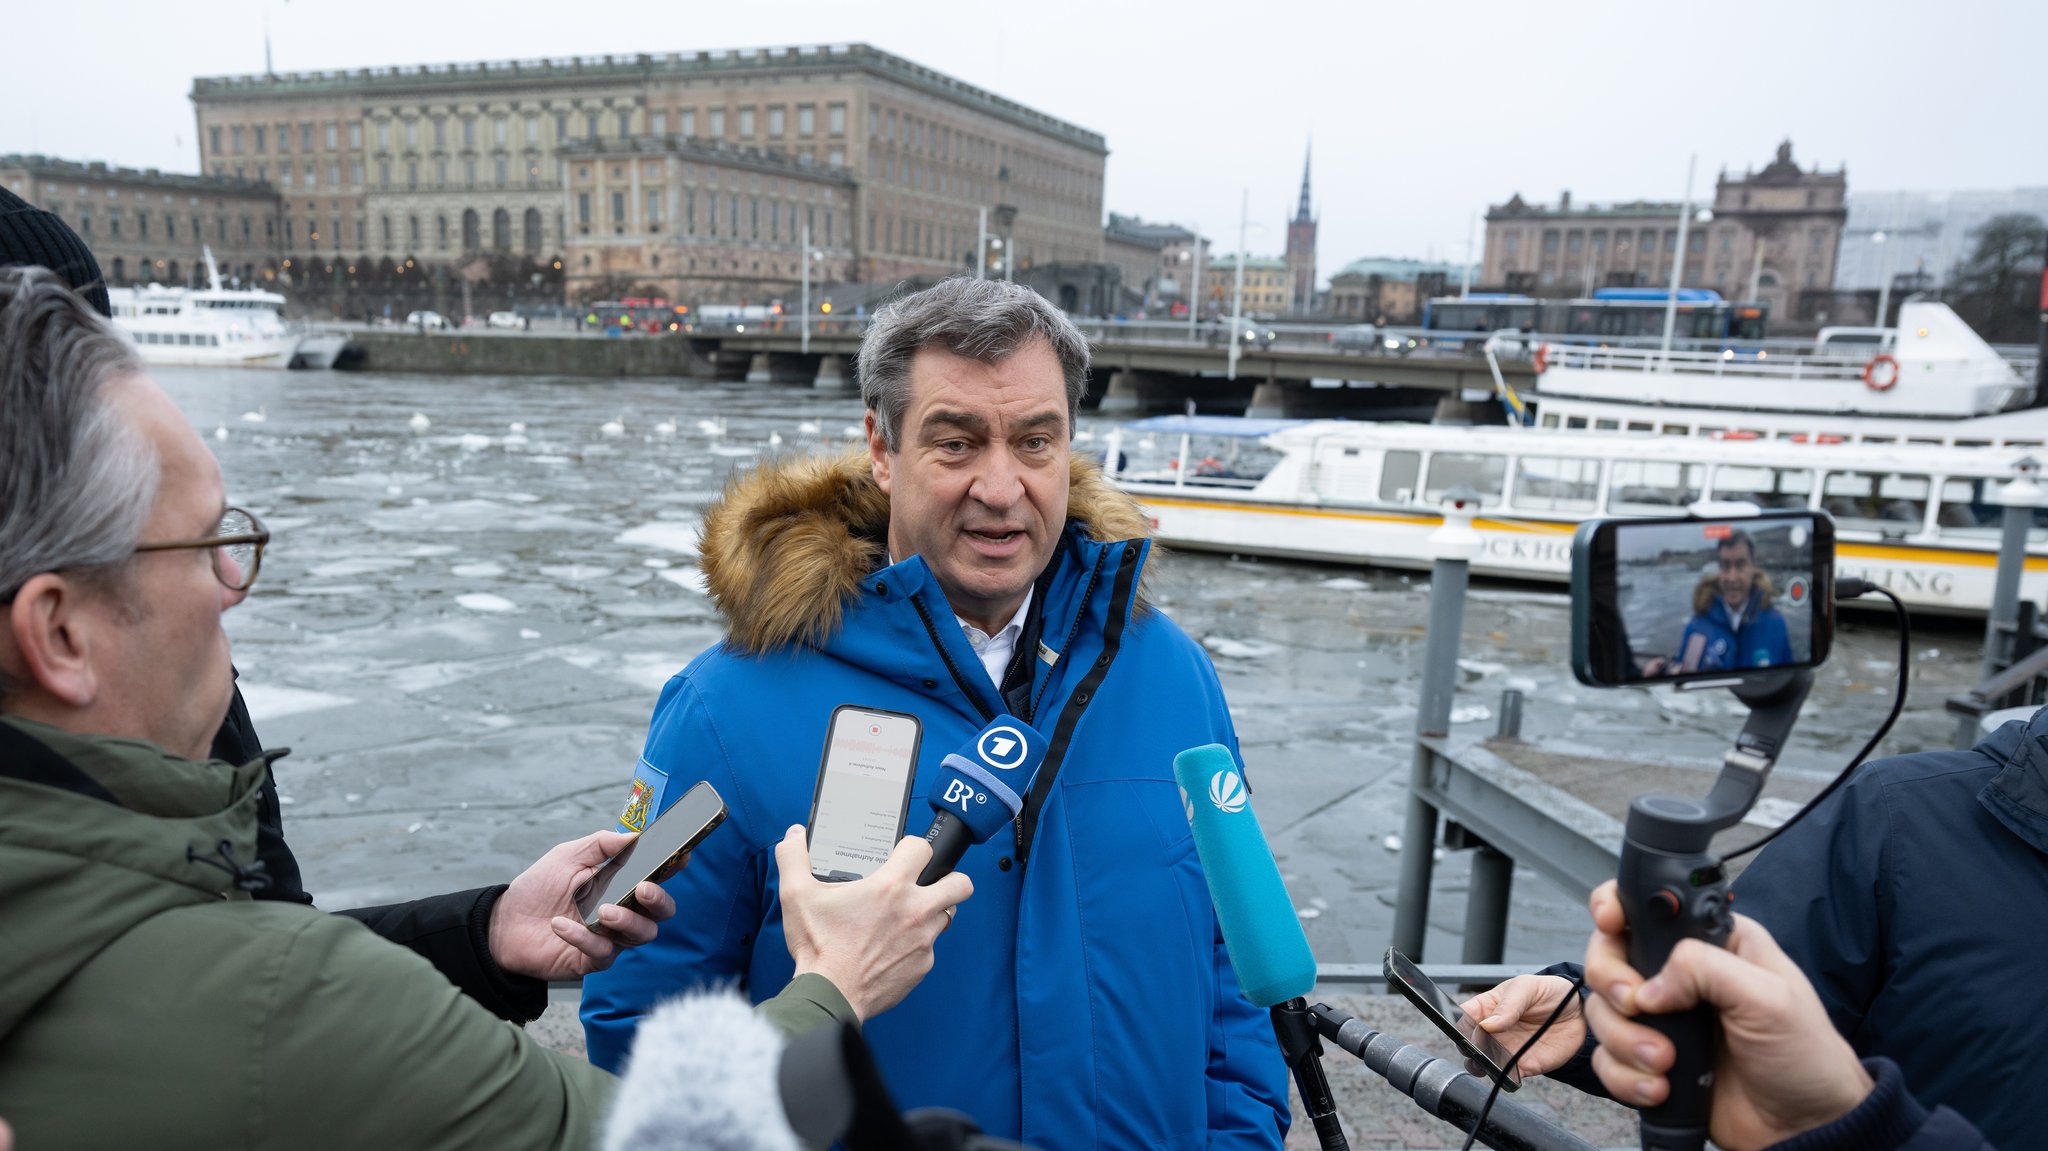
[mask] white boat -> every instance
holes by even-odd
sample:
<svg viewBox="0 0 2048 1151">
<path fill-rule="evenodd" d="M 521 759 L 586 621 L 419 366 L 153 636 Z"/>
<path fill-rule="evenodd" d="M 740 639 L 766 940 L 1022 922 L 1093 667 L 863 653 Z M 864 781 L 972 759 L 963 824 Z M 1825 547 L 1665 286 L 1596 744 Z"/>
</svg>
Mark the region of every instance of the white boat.
<svg viewBox="0 0 2048 1151">
<path fill-rule="evenodd" d="M 303 335 L 287 326 L 279 314 L 286 298 L 260 289 L 225 288 L 209 249 L 204 252 L 210 286 L 202 290 L 151 284 L 140 288 L 109 288 L 114 324 L 131 338 L 145 362 L 164 365 L 213 366 L 288 367 Z"/>
<path fill-rule="evenodd" d="M 1536 351 L 1537 383 L 1532 395 L 1539 427 L 1559 430 L 1632 431 L 1679 435 L 1986 446 L 2039 444 L 2048 434 L 2048 408 L 2036 408 L 2033 380 L 1984 341 L 1944 303 L 1913 301 L 1901 306 L 1896 330 L 1854 330 L 1859 342 L 1827 338 L 1848 329 L 1825 330 L 1813 350 L 1729 347 L 1719 351 L 1678 351 L 1565 343 L 1543 345 Z"/>
<path fill-rule="evenodd" d="M 1480 575 L 1555 582 L 1568 580 L 1573 532 L 1581 521 L 1606 516 L 1674 516 L 1702 501 L 1746 502 L 1761 508 L 1806 508 L 1830 512 L 1838 528 L 1838 573 L 1869 579 L 1897 593 L 1911 609 L 1944 614 L 1982 614 L 1990 602 L 2004 509 L 1995 500 L 2029 449 L 1686 438 L 1656 434 L 1178 416 L 1140 421 L 1112 431 L 1104 453 L 1114 479 L 1146 508 L 1156 537 L 1170 547 L 1426 570 L 1447 492 L 1463 487 L 1477 494 L 1483 551 L 1472 567 Z M 2048 510 L 2036 512 L 2021 594 L 2037 601 L 2048 595 Z"/>
</svg>

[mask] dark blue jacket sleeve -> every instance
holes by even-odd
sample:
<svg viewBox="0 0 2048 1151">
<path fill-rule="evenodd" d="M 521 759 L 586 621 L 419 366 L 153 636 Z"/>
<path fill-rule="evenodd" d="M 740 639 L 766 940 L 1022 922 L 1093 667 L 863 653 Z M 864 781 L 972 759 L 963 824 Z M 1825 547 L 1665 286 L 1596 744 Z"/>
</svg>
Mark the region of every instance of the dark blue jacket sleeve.
<svg viewBox="0 0 2048 1151">
<path fill-rule="evenodd" d="M 1961 1116 L 1945 1107 L 1930 1113 L 1907 1092 L 1899 1068 L 1886 1058 L 1872 1058 L 1863 1064 L 1877 1084 L 1863 1103 L 1838 1120 L 1773 1145 L 1768 1151 L 1994 1151 L 1989 1142 Z"/>
</svg>

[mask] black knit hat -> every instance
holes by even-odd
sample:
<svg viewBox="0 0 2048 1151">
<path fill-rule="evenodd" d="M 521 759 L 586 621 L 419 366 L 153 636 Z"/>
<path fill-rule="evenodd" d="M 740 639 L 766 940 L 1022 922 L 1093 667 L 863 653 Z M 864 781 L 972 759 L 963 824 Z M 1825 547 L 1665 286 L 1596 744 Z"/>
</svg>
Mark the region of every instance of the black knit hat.
<svg viewBox="0 0 2048 1151">
<path fill-rule="evenodd" d="M 55 214 L 34 206 L 0 186 L 0 266 L 19 264 L 45 266 L 60 275 L 101 316 L 111 316 L 111 304 L 96 258 L 77 234 Z"/>
</svg>

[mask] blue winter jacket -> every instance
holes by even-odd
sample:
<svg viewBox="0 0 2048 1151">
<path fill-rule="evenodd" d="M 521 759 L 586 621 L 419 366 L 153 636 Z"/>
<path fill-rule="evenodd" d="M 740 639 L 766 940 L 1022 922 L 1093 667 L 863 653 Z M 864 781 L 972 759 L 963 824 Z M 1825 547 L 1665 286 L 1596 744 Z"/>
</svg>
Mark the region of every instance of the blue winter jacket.
<svg viewBox="0 0 2048 1151">
<path fill-rule="evenodd" d="M 1220 684 L 1204 651 L 1138 595 L 1149 546 L 1137 508 L 1084 464 L 1076 464 L 1069 524 L 1053 568 L 1039 581 L 1043 636 L 1032 661 L 1030 722 L 1052 741 L 1040 778 L 1042 807 L 962 860 L 975 892 L 936 944 L 936 967 L 901 1004 L 865 1024 L 865 1033 L 901 1106 L 946 1106 L 969 1113 L 990 1133 L 1056 1151 L 1099 1148 L 1279 1148 L 1289 1120 L 1286 1074 L 1266 1016 L 1242 995 L 1228 962 L 1171 767 L 1175 753 L 1210 741 L 1237 748 Z M 656 939 L 585 982 L 582 1014 L 593 1062 L 618 1067 L 640 1018 L 659 999 L 705 983 L 736 982 L 760 1002 L 791 978 L 772 850 L 789 826 L 806 821 L 830 712 L 843 703 L 912 713 L 924 723 L 909 832 L 928 822 L 927 792 L 943 758 L 970 738 L 1003 704 L 925 562 L 917 556 L 876 571 L 888 509 L 862 458 L 778 465 L 739 484 L 707 516 L 703 545 L 707 582 L 733 630 L 665 686 L 637 772 L 654 812 L 705 778 L 728 800 L 730 817 L 668 885 L 679 906 Z"/>
<path fill-rule="evenodd" d="M 1995 1146 L 2013 1148 L 2043 1146 L 2039 1096 L 2042 1055 L 2048 1044 L 2048 780 L 2048 708 L 2026 721 L 2006 724 L 1969 751 L 1919 753 L 1863 766 L 1841 790 L 1763 851 L 1735 883 L 1739 909 L 1761 921 L 1812 981 L 1837 1028 L 1863 1057 L 1882 1055 L 1899 1063 L 1907 1087 L 1929 1108 L 1944 1104 L 1972 1121 Z"/>
<path fill-rule="evenodd" d="M 1739 628 L 1733 626 L 1725 601 L 1716 596 L 1706 610 L 1695 615 L 1687 624 L 1679 642 L 1676 660 L 1682 660 L 1694 636 L 1703 636 L 1707 642 L 1697 670 L 1706 671 L 1782 666 L 1793 662 L 1786 621 L 1774 607 L 1766 606 L 1762 589 L 1753 588 L 1743 622 Z"/>
</svg>

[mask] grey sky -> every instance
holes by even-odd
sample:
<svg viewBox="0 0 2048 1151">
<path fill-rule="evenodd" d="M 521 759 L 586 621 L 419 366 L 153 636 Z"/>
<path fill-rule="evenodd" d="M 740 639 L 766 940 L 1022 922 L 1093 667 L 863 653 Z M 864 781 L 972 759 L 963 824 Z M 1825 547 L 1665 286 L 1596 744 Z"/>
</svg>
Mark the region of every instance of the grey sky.
<svg viewBox="0 0 2048 1151">
<path fill-rule="evenodd" d="M 1278 254 L 1298 191 L 1305 143 L 1313 135 L 1322 276 L 1363 255 L 1460 257 L 1470 215 L 1518 190 L 1529 200 L 1676 198 L 1695 150 L 1705 191 L 1719 169 L 1762 165 L 1787 135 L 1801 164 L 1848 165 L 1851 191 L 2048 185 L 2048 154 L 2039 129 L 2048 6 L 2038 0 L 1635 3 L 1114 3 L 971 4 L 897 0 L 604 4 L 518 0 L 457 4 L 415 0 L 214 0 L 168 5 L 129 0 L 4 0 L 11 43 L 0 91 L 0 148 L 191 172 L 198 162 L 188 93 L 192 76 L 260 72 L 266 11 L 279 71 L 443 61 L 865 41 L 1106 135 L 1108 210 L 1199 224 L 1223 251 L 1235 249 L 1240 190 L 1250 189 L 1252 251 Z"/>
</svg>

